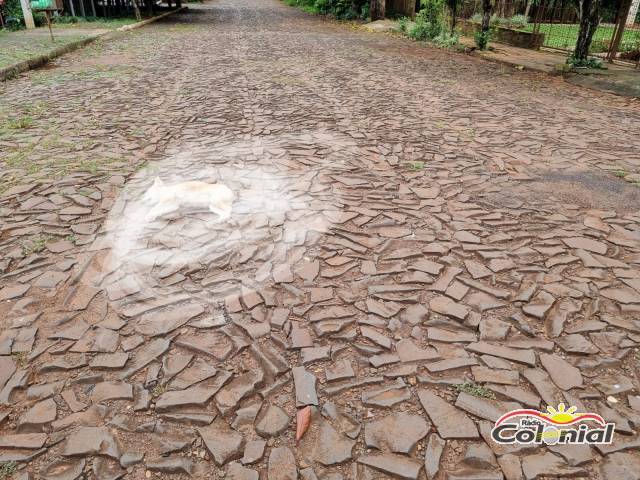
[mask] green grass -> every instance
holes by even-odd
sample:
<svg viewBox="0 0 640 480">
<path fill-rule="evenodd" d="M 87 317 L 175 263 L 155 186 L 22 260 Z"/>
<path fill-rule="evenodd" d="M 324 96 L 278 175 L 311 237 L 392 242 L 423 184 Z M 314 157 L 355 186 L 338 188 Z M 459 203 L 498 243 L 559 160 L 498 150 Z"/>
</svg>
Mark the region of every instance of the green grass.
<svg viewBox="0 0 640 480">
<path fill-rule="evenodd" d="M 459 392 L 464 392 L 470 395 L 477 397 L 488 398 L 492 399 L 495 398 L 495 394 L 490 390 L 482 386 L 475 384 L 471 382 L 464 382 L 464 383 L 453 386 L 455 387 L 453 388 Z"/>
<path fill-rule="evenodd" d="M 577 41 L 579 26 L 578 24 L 540 24 L 539 32 L 545 34 L 544 46 L 552 48 L 565 49 L 573 49 Z M 591 53 L 599 53 L 607 51 L 613 35 L 614 26 L 609 24 L 604 25 L 600 25 L 595 33 L 591 49 Z M 633 50 L 640 47 L 640 30 L 625 29 L 619 51 L 623 51 Z M 529 24 L 520 29 L 524 31 L 533 32 L 534 24 Z"/>
<path fill-rule="evenodd" d="M 283 0 L 284 3 L 289 6 L 293 6 L 299 8 L 304 11 L 308 13 L 314 14 L 318 14 L 320 13 L 314 3 L 307 0 Z"/>
<path fill-rule="evenodd" d="M 86 17 L 60 17 L 63 19 L 74 19 L 72 20 L 63 20 L 54 22 L 55 27 L 69 29 L 78 28 L 101 29 L 116 29 L 126 25 L 136 23 L 136 18 L 121 18 L 113 19 Z"/>
<path fill-rule="evenodd" d="M 13 475 L 17 470 L 17 465 L 14 461 L 10 461 L 8 462 L 4 462 L 0 463 L 0 480 L 4 480 L 7 479 Z"/>
</svg>

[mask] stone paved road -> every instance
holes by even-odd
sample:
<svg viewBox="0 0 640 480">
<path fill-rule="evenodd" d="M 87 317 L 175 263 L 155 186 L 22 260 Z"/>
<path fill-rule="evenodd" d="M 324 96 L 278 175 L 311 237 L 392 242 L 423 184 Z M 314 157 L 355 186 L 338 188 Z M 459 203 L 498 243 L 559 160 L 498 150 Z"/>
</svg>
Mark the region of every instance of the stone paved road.
<svg viewBox="0 0 640 480">
<path fill-rule="evenodd" d="M 119 478 L 336 479 L 423 478 L 508 479 L 574 476 L 589 478 L 638 478 L 640 298 L 640 189 L 614 176 L 639 172 L 637 130 L 640 114 L 633 103 L 563 84 L 560 80 L 507 70 L 471 57 L 427 48 L 403 39 L 371 34 L 304 14 L 270 0 L 222 0 L 65 57 L 48 68 L 1 85 L 0 235 L 0 403 L 0 460 L 26 465 L 20 478 Z M 559 447 L 499 446 L 488 437 L 493 422 L 506 411 L 521 407 L 541 409 L 563 403 L 617 423 L 612 445 Z M 220 223 L 210 212 L 185 208 L 151 220 L 142 196 L 156 176 L 171 184 L 194 179 L 223 182 L 237 193 L 232 218 Z M 310 428 L 295 442 L 296 415 L 311 414 Z"/>
</svg>

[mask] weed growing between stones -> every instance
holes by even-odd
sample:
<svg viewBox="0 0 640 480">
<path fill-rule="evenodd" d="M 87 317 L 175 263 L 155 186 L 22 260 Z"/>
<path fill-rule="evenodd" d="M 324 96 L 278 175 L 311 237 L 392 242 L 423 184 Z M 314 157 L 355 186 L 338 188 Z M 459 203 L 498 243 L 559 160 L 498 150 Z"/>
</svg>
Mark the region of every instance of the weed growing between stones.
<svg viewBox="0 0 640 480">
<path fill-rule="evenodd" d="M 495 395 L 492 391 L 480 385 L 475 384 L 471 382 L 464 382 L 464 383 L 453 386 L 455 387 L 453 388 L 459 392 L 463 392 L 476 397 L 495 399 Z"/>
</svg>

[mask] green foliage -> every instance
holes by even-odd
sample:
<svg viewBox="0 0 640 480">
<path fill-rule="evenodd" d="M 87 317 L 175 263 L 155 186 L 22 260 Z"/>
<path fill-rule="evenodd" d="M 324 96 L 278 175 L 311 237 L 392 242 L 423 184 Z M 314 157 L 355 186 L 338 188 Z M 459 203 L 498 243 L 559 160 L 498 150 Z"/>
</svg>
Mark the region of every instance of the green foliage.
<svg viewBox="0 0 640 480">
<path fill-rule="evenodd" d="M 623 170 L 616 170 L 614 173 L 615 176 L 620 178 L 624 178 L 626 176 L 626 172 Z"/>
<path fill-rule="evenodd" d="M 407 31 L 407 26 L 410 19 L 409 17 L 402 17 L 398 19 L 398 29 L 402 32 L 406 33 Z"/>
<path fill-rule="evenodd" d="M 475 42 L 479 50 L 485 50 L 487 49 L 490 38 L 490 31 L 482 32 L 484 31 L 477 31 L 475 34 Z"/>
<path fill-rule="evenodd" d="M 520 14 L 516 15 L 513 15 L 509 20 L 509 25 L 514 28 L 521 28 L 525 26 L 529 23 L 529 18 L 525 15 Z"/>
<path fill-rule="evenodd" d="M 408 164 L 408 167 L 410 170 L 417 171 L 423 170 L 425 167 L 425 163 L 421 161 L 415 161 Z"/>
<path fill-rule="evenodd" d="M 451 48 L 455 46 L 459 43 L 459 37 L 455 33 L 453 34 L 446 30 L 443 30 L 438 36 L 433 39 L 433 42 L 439 46 L 445 48 Z"/>
<path fill-rule="evenodd" d="M 566 63 L 573 68 L 583 68 L 600 69 L 604 69 L 603 63 L 600 59 L 592 57 L 585 59 L 579 59 L 573 56 L 568 56 Z"/>
<path fill-rule="evenodd" d="M 439 36 L 442 32 L 446 30 L 446 20 L 444 12 L 444 0 L 423 0 L 421 9 L 415 18 L 415 25 L 408 31 L 408 36 L 416 40 L 432 40 Z"/>
<path fill-rule="evenodd" d="M 368 1 L 360 0 L 283 0 L 285 4 L 297 7 L 309 13 L 314 13 L 318 14 L 331 15 L 340 19 L 351 20 L 359 18 L 367 18 L 369 14 L 369 5 Z"/>
<path fill-rule="evenodd" d="M 23 117 L 8 119 L 7 124 L 7 128 L 15 130 L 20 129 L 25 129 L 31 126 L 33 122 L 33 118 L 29 116 L 23 116 Z"/>
<path fill-rule="evenodd" d="M 490 26 L 500 26 L 508 28 L 512 28 L 516 29 L 525 28 L 529 23 L 529 17 L 522 15 L 515 15 L 511 17 L 500 17 L 495 14 L 490 17 Z M 475 13 L 470 19 L 471 22 L 477 23 L 481 24 L 483 16 L 481 13 Z"/>
<path fill-rule="evenodd" d="M 0 480 L 3 480 L 7 479 L 13 475 L 17 470 L 17 465 L 16 463 L 12 461 L 7 461 L 9 462 L 4 462 L 0 463 Z"/>
<path fill-rule="evenodd" d="M 470 395 L 477 397 L 488 398 L 492 399 L 495 398 L 495 394 L 490 390 L 485 387 L 478 385 L 474 383 L 465 381 L 464 383 L 455 385 L 454 388 L 459 392 L 464 392 Z"/>
</svg>

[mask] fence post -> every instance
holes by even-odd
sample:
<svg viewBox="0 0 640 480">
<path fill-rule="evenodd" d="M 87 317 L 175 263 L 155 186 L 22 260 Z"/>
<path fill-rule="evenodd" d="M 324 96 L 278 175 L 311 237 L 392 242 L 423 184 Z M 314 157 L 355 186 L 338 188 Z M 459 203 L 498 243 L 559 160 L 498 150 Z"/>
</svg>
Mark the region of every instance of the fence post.
<svg viewBox="0 0 640 480">
<path fill-rule="evenodd" d="M 20 1 L 25 24 L 27 29 L 35 29 L 35 24 L 30 6 L 29 0 L 22 0 Z"/>
<path fill-rule="evenodd" d="M 615 27 L 611 43 L 606 57 L 609 63 L 613 63 L 622 40 L 624 31 L 631 6 L 631 0 L 623 0 L 620 6 L 620 9 L 618 13 L 618 20 Z"/>
</svg>

